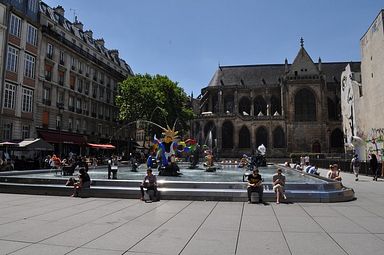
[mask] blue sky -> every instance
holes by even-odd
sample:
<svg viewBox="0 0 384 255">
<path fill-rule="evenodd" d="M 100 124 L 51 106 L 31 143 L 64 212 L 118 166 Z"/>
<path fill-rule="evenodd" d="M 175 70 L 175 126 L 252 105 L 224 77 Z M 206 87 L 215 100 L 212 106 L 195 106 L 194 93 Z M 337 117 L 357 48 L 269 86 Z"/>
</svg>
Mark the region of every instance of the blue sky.
<svg viewBox="0 0 384 255">
<path fill-rule="evenodd" d="M 171 80 L 177 81 L 189 95 L 192 91 L 195 97 L 200 94 L 201 89 L 207 85 L 219 65 L 278 64 L 284 63 L 286 57 L 291 64 L 299 49 L 300 36 L 304 38 L 304 46 L 315 62 L 320 56 L 323 62 L 344 61 L 361 61 L 359 41 L 379 12 L 384 6 L 384 0 L 259 0 L 111 0 L 107 1 L 97 0 L 44 0 L 51 8 L 61 4 L 66 9 L 65 18 L 74 21 L 74 11 L 86 29 L 92 29 L 95 38 L 104 38 L 108 49 L 118 49 L 121 57 L 129 64 L 135 73 L 166 74 Z"/>
</svg>

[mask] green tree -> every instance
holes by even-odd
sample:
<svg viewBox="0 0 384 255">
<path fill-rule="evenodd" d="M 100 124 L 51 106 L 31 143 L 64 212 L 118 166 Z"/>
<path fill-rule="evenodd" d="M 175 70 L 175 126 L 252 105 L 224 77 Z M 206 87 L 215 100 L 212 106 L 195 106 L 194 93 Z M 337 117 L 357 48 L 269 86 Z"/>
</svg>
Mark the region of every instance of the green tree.
<svg viewBox="0 0 384 255">
<path fill-rule="evenodd" d="M 164 127 L 168 125 L 172 128 L 176 120 L 176 129 L 180 131 L 187 130 L 189 127 L 187 122 L 193 118 L 193 111 L 190 105 L 190 100 L 182 88 L 178 87 L 178 83 L 170 80 L 167 76 L 157 75 L 152 76 L 148 74 L 138 74 L 128 78 L 119 85 L 119 94 L 116 99 L 116 103 L 120 110 L 120 120 L 130 122 L 140 120 L 145 120 L 152 121 Z"/>
</svg>

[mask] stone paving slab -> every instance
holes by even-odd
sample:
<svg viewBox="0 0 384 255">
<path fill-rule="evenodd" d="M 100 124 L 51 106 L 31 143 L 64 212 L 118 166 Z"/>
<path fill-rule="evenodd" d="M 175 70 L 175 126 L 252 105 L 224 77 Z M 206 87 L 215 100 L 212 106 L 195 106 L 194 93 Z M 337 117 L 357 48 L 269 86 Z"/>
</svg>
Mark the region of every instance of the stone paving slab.
<svg viewBox="0 0 384 255">
<path fill-rule="evenodd" d="M 357 200 L 348 202 L 317 204 L 312 203 L 266 204 L 249 204 L 240 202 L 191 201 L 165 200 L 154 203 L 145 203 L 138 200 L 124 199 L 80 198 L 8 194 L 0 193 L 0 254 L 22 254 L 35 255 L 48 254 L 95 255 L 140 254 L 376 254 L 383 254 L 384 246 L 384 181 L 373 182 L 370 177 L 360 175 L 360 180 L 356 183 L 352 174 L 342 173 L 344 185 L 355 189 Z M 321 170 L 321 175 L 325 175 L 326 170 Z"/>
</svg>

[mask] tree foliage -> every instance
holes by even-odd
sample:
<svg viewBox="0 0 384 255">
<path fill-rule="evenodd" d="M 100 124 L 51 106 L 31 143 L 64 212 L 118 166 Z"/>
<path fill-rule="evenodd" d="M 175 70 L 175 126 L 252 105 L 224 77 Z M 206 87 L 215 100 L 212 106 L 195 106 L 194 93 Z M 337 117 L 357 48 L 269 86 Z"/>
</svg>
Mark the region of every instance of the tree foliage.
<svg viewBox="0 0 384 255">
<path fill-rule="evenodd" d="M 182 88 L 178 87 L 178 83 L 170 80 L 167 76 L 157 75 L 152 76 L 148 74 L 140 74 L 129 77 L 119 85 L 119 94 L 116 99 L 116 103 L 120 110 L 120 120 L 127 122 L 130 122 L 140 120 L 146 120 L 154 122 L 164 127 L 168 125 L 172 127 L 176 121 L 177 130 L 181 131 L 188 129 L 188 121 L 193 118 L 193 111 L 190 104 L 190 100 Z"/>
</svg>

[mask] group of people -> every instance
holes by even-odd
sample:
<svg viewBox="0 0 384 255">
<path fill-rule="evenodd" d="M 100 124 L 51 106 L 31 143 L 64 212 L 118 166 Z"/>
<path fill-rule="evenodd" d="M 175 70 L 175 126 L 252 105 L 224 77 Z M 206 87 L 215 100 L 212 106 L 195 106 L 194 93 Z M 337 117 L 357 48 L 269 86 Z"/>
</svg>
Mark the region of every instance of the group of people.
<svg viewBox="0 0 384 255">
<path fill-rule="evenodd" d="M 247 191 L 248 199 L 248 203 L 252 203 L 251 197 L 253 192 L 257 192 L 258 193 L 259 203 L 263 203 L 263 191 L 264 193 L 263 179 L 261 176 L 257 167 L 254 167 L 252 174 L 248 175 L 248 184 Z M 286 178 L 282 173 L 282 169 L 278 168 L 276 173 L 277 174 L 273 175 L 272 181 L 273 189 L 276 195 L 276 203 L 279 204 L 281 200 L 282 199 L 286 200 L 287 198 L 285 194 L 285 188 L 284 190 Z"/>
</svg>

